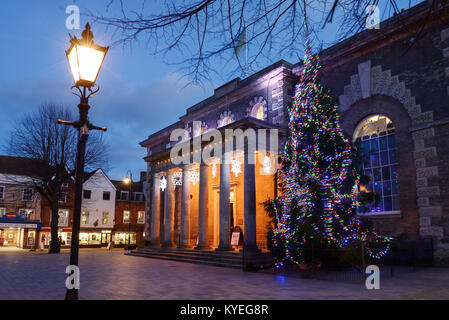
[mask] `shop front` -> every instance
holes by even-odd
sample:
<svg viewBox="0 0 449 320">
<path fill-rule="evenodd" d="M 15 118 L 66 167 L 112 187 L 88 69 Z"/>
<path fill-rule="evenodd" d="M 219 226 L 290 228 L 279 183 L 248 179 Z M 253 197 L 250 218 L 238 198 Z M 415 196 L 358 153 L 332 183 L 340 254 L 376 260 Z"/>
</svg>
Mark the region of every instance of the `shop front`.
<svg viewBox="0 0 449 320">
<path fill-rule="evenodd" d="M 26 220 L 14 213 L 9 213 L 4 216 L 0 218 L 0 247 L 16 247 L 26 249 L 30 249 L 35 248 L 36 241 L 36 237 L 40 229 L 41 225 L 40 221 Z"/>
<path fill-rule="evenodd" d="M 81 229 L 79 236 L 80 246 L 81 247 L 106 247 L 111 241 L 112 230 L 108 229 L 104 230 L 96 229 L 92 230 L 90 229 Z"/>
<path fill-rule="evenodd" d="M 70 248 L 72 235 L 72 229 L 70 228 L 59 228 L 58 231 L 58 236 L 60 240 L 61 244 L 61 248 Z M 49 227 L 42 227 L 40 231 L 39 242 L 39 248 L 48 248 L 50 244 L 51 238 L 51 228 Z"/>
<path fill-rule="evenodd" d="M 114 236 L 114 246 L 117 247 L 123 247 L 128 244 L 128 237 L 129 239 L 129 244 L 132 245 L 136 245 L 136 232 L 120 231 L 115 231 Z"/>
</svg>

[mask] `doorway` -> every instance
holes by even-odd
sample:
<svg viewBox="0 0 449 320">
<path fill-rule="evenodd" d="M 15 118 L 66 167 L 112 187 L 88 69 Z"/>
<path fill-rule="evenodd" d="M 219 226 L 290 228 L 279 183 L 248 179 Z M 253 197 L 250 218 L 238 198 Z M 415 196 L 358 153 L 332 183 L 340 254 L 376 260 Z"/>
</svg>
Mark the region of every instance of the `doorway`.
<svg viewBox="0 0 449 320">
<path fill-rule="evenodd" d="M 213 246 L 217 248 L 219 244 L 220 216 L 219 212 L 220 202 L 220 192 L 218 188 L 214 190 L 214 195 L 213 218 Z M 230 191 L 230 195 L 229 199 L 230 205 L 230 227 L 231 229 L 237 225 L 236 208 L 235 204 L 236 202 L 236 187 L 231 185 Z"/>
</svg>

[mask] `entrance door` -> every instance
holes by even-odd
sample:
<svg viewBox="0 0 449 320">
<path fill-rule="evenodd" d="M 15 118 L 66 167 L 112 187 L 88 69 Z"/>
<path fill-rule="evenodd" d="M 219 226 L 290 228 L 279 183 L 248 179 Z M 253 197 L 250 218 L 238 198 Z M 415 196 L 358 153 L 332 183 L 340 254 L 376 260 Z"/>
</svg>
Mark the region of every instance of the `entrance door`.
<svg viewBox="0 0 449 320">
<path fill-rule="evenodd" d="M 102 233 L 101 238 L 101 245 L 108 245 L 111 240 L 111 233 Z"/>
<path fill-rule="evenodd" d="M 213 246 L 218 248 L 219 242 L 220 219 L 219 209 L 220 205 L 219 206 L 220 200 L 220 193 L 217 188 L 214 192 L 214 204 L 213 209 L 214 207 L 213 216 Z M 229 197 L 230 204 L 229 208 L 230 212 L 230 225 L 231 231 L 234 226 L 238 225 L 237 224 L 235 205 L 235 187 L 231 187 L 230 192 L 230 199 Z"/>
</svg>

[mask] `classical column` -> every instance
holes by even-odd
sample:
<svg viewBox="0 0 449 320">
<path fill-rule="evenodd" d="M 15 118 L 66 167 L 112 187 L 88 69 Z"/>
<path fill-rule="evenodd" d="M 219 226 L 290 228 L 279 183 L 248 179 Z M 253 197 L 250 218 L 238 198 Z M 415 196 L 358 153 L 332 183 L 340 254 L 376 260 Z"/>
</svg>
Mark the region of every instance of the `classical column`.
<svg viewBox="0 0 449 320">
<path fill-rule="evenodd" d="M 230 236 L 231 238 L 230 229 L 230 177 L 229 154 L 223 154 L 222 157 L 220 167 L 220 183 L 219 206 L 219 245 L 216 251 L 229 251 L 233 250 L 230 244 Z"/>
<path fill-rule="evenodd" d="M 173 173 L 169 172 L 167 175 L 167 184 L 165 192 L 165 201 L 164 224 L 164 240 L 163 247 L 173 247 L 175 246 L 173 238 L 174 230 L 174 186 L 172 181 L 172 177 Z"/>
<path fill-rule="evenodd" d="M 181 241 L 180 248 L 191 248 L 190 241 L 190 182 L 188 181 L 188 177 L 189 165 L 184 165 L 182 169 L 182 183 L 181 206 L 181 221 L 180 234 Z"/>
<path fill-rule="evenodd" d="M 198 244 L 195 249 L 201 250 L 210 249 L 209 245 L 208 220 L 208 165 L 201 161 L 200 168 L 199 193 L 199 218 L 198 222 L 199 230 L 199 235 Z"/>
<path fill-rule="evenodd" d="M 245 144 L 244 153 L 244 248 L 245 252 L 258 251 L 256 240 L 256 203 L 255 180 L 255 154 L 254 150 L 248 150 L 248 146 Z"/>
<path fill-rule="evenodd" d="M 154 174 L 153 179 L 152 199 L 151 220 L 151 246 L 158 247 L 161 245 L 160 236 L 160 193 L 159 176 L 156 174 Z"/>
</svg>

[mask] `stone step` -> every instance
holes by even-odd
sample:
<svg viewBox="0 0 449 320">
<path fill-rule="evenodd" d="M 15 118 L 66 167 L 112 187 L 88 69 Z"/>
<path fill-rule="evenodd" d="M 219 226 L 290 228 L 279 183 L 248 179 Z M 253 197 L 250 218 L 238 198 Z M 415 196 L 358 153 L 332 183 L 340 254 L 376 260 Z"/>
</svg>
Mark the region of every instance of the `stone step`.
<svg viewBox="0 0 449 320">
<path fill-rule="evenodd" d="M 161 249 L 163 250 L 158 249 L 154 250 L 155 249 L 140 249 L 136 250 L 143 253 L 154 254 L 170 254 L 174 255 L 178 254 L 181 255 L 187 255 L 193 257 L 217 258 L 220 259 L 233 259 L 242 260 L 242 254 L 240 253 L 228 254 L 219 252 L 209 251 L 187 250 Z"/>
<path fill-rule="evenodd" d="M 158 256 L 174 257 L 178 257 L 182 259 L 193 259 L 209 261 L 216 261 L 230 263 L 234 263 L 241 264 L 242 262 L 242 258 L 241 256 L 233 257 L 225 257 L 217 255 L 209 254 L 211 255 L 198 255 L 190 253 L 164 252 L 160 251 L 162 252 L 153 251 L 155 252 L 132 251 L 132 253 L 147 254 L 147 255 Z"/>
<path fill-rule="evenodd" d="M 242 267 L 241 265 L 221 262 L 217 261 L 205 260 L 191 259 L 172 256 L 155 255 L 144 253 L 134 252 L 130 252 L 132 253 L 125 253 L 125 255 L 148 258 L 153 259 L 167 260 L 187 263 L 200 264 L 213 266 L 220 267 L 232 268 L 237 269 L 241 269 Z"/>
<path fill-rule="evenodd" d="M 151 248 L 145 247 L 147 248 L 138 248 L 139 251 L 153 252 L 157 251 L 164 252 L 189 253 L 201 255 L 210 255 L 210 254 L 226 256 L 241 256 L 242 254 L 241 252 L 236 250 L 234 251 L 226 251 L 204 250 L 187 249 L 175 248 Z"/>
<path fill-rule="evenodd" d="M 190 249 L 168 248 L 154 248 L 148 247 L 146 248 L 140 248 L 126 254 L 129 255 L 157 259 L 177 261 L 183 262 L 203 264 L 225 267 L 242 268 L 243 262 L 243 256 L 242 252 L 235 251 L 233 252 L 227 252 L 208 250 L 206 251 Z M 273 259 L 269 256 L 265 254 L 245 254 L 245 263 L 250 261 L 256 266 L 261 268 L 273 266 Z"/>
</svg>

